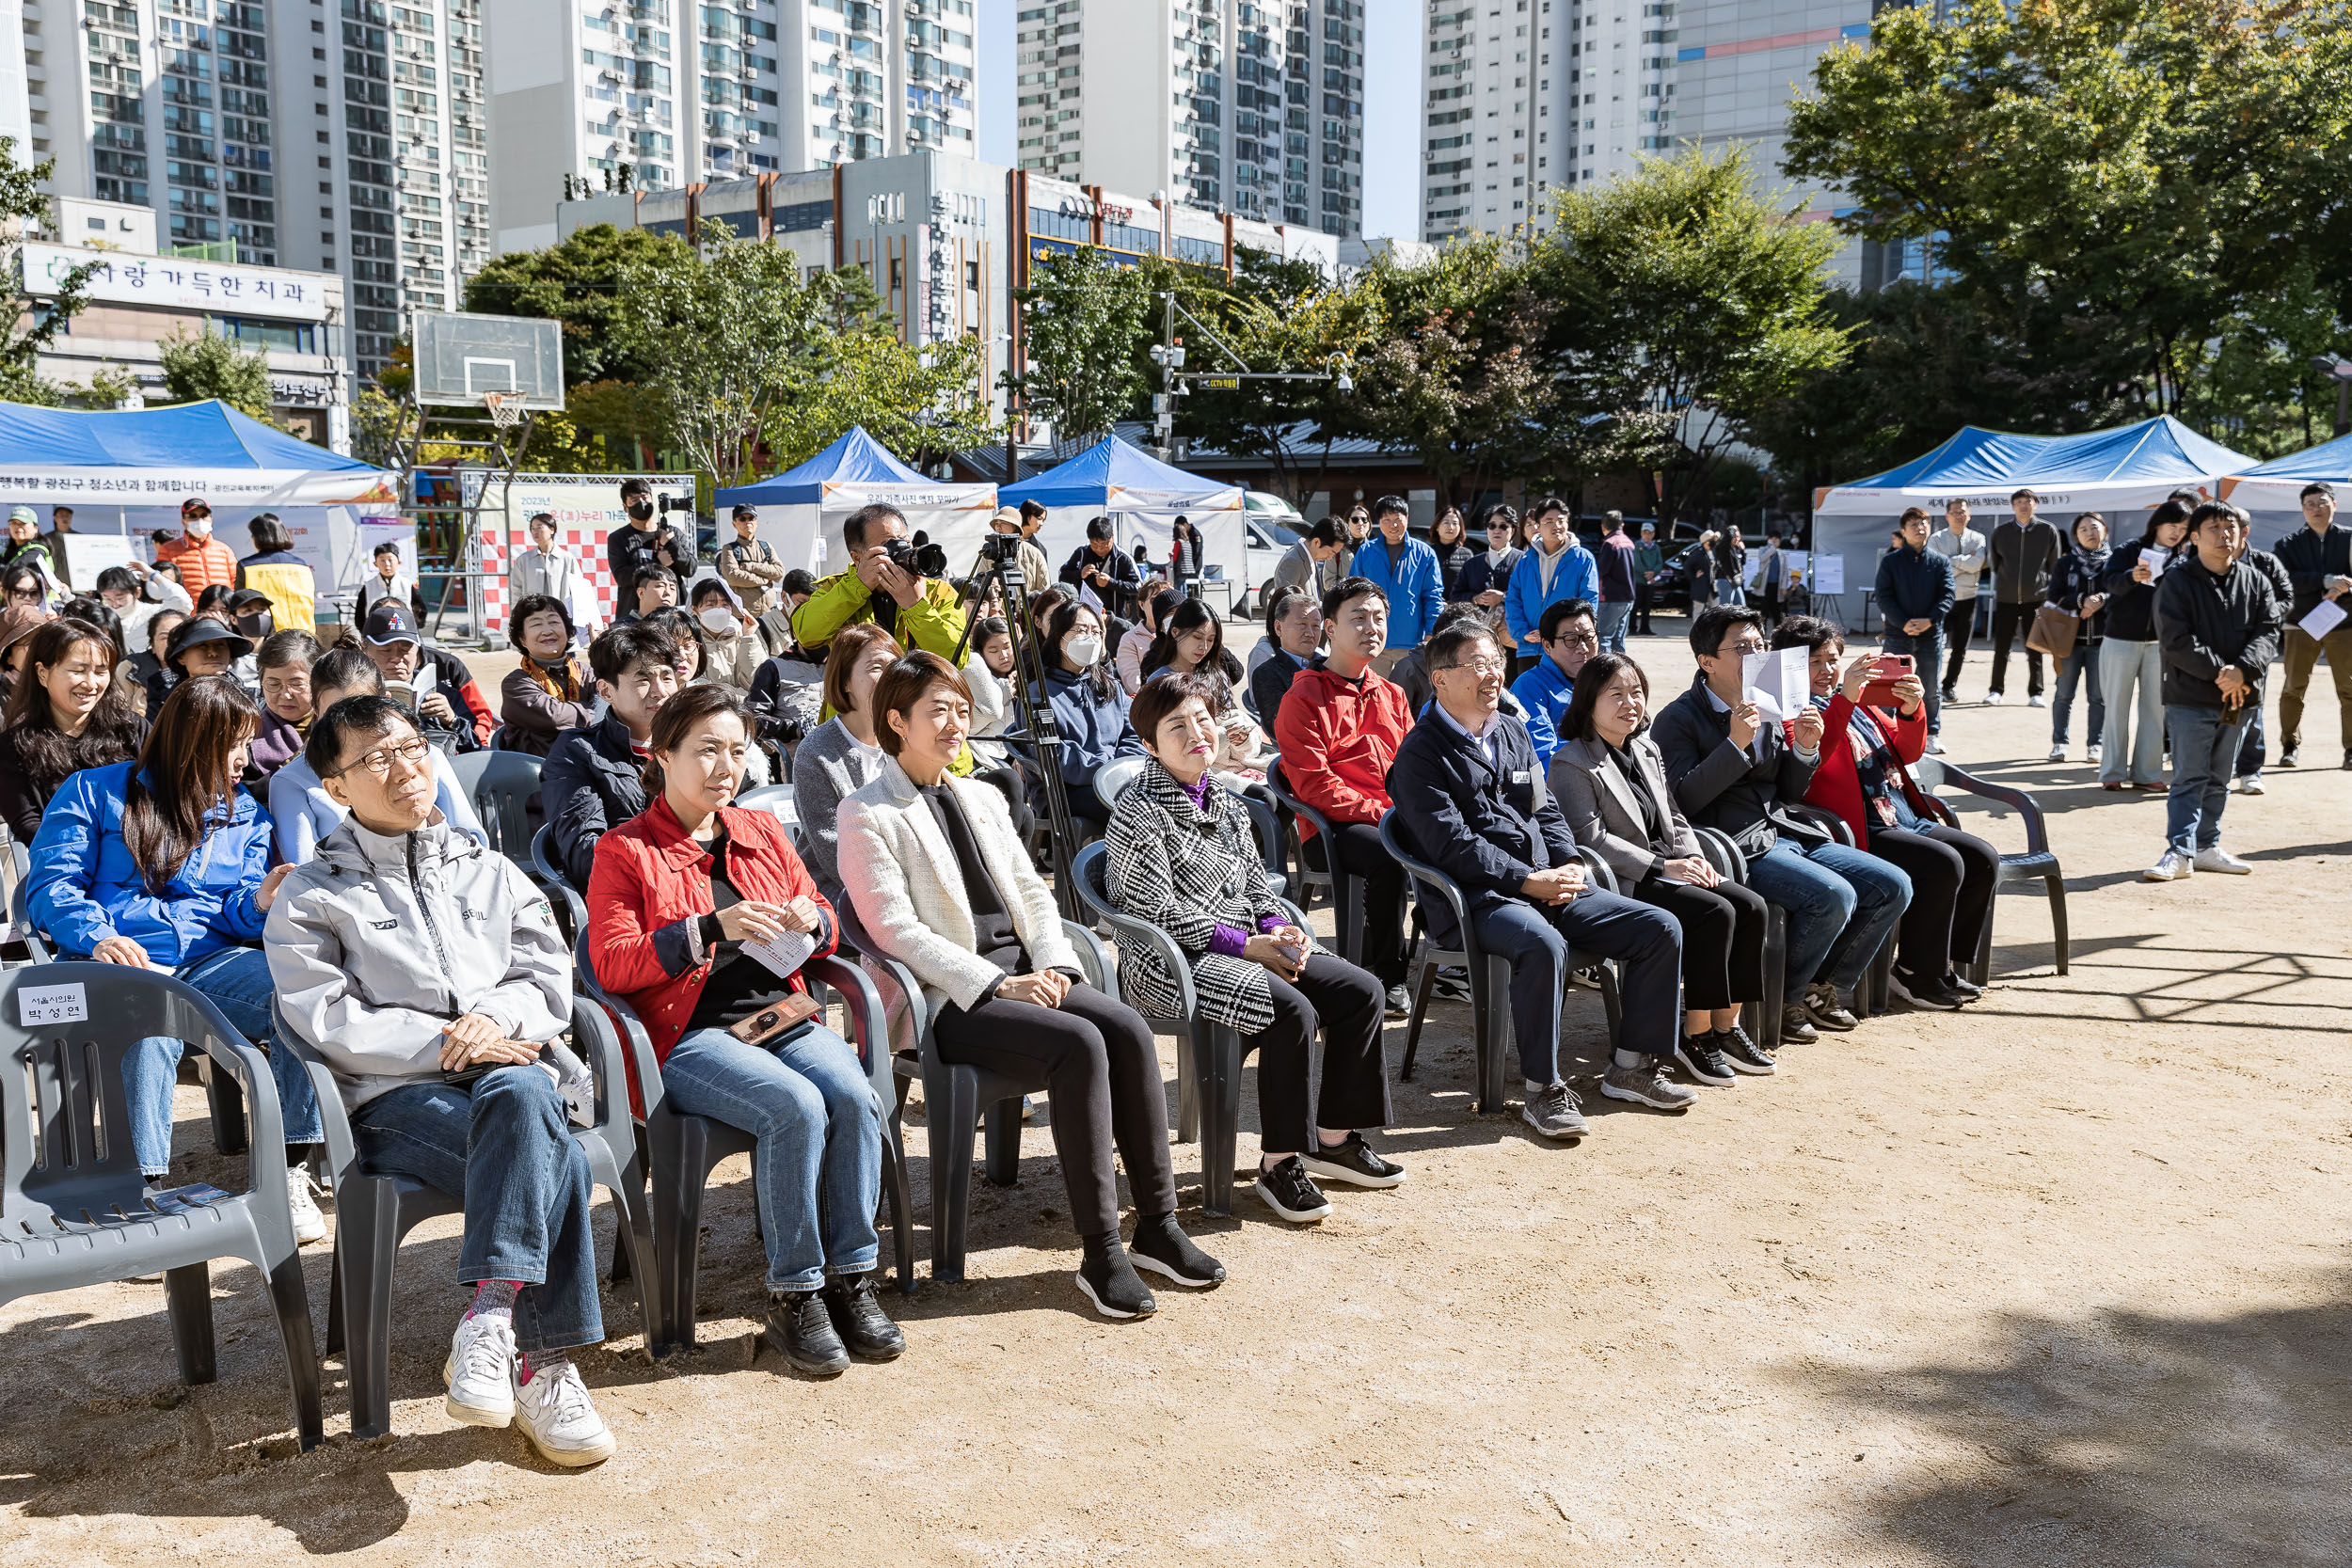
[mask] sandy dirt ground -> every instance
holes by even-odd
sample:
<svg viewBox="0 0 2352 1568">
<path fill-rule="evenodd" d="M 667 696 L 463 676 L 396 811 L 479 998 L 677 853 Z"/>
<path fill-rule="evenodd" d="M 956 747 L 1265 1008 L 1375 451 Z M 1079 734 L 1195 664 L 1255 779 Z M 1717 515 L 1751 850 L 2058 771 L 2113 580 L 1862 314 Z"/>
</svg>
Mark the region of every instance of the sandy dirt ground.
<svg viewBox="0 0 2352 1568">
<path fill-rule="evenodd" d="M 1338 1194 L 1330 1220 L 1294 1230 L 1242 1190 L 1231 1220 L 1200 1222 L 1198 1148 L 1176 1150 L 1186 1214 L 1232 1275 L 1215 1293 L 1163 1292 L 1156 1320 L 1110 1325 L 1086 1310 L 1049 1134 L 1030 1130 L 1017 1187 L 975 1186 L 971 1281 L 891 1299 L 913 1342 L 903 1361 L 816 1384 L 751 1351 L 761 1298 L 745 1161 L 721 1167 L 709 1206 L 699 1353 L 651 1364 L 633 1294 L 606 1292 L 610 1341 L 582 1361 L 621 1448 L 599 1470 L 563 1474 L 532 1459 L 519 1434 L 457 1426 L 442 1411 L 439 1368 L 456 1312 L 454 1223 L 425 1227 L 401 1255 L 392 1437 L 349 1439 L 340 1361 L 328 1364 L 328 1444 L 295 1453 L 278 1340 L 250 1270 L 215 1270 L 220 1380 L 179 1385 L 158 1286 L 117 1285 L 0 1307 L 0 1557 L 13 1566 L 173 1561 L 826 1563 L 1495 1562 L 2115 1565 L 2338 1564 L 2352 1559 L 2352 1510 L 2344 1483 L 2352 1336 L 2346 1222 L 2351 791 L 2330 704 L 2310 720 L 2302 771 L 2272 771 L 2267 797 L 2231 800 L 2227 841 L 2257 873 L 2153 886 L 2136 879 L 2160 849 L 2161 800 L 2103 795 L 2083 764 L 2044 765 L 2048 715 L 2021 703 L 1961 706 L 1947 722 L 1954 760 L 2037 793 L 2070 877 L 2072 973 L 2058 976 L 2039 888 L 1998 899 L 1995 989 L 1964 1016 L 1898 1014 L 1788 1052 L 1781 1075 L 1715 1091 L 1677 1118 L 1591 1101 L 1595 1132 L 1576 1148 L 1545 1144 L 1511 1116 L 1472 1116 L 1467 1006 L 1441 1005 L 1382 1147 L 1411 1167 L 1398 1191 Z M 235 1183 L 243 1166 L 212 1154 L 196 1090 L 181 1090 L 178 1145 L 191 1174 Z M 1588 1074 L 1600 1062 L 1600 1006 L 1576 992 L 1566 1032 Z M 1692 668 L 1677 635 L 1635 644 L 1666 695 Z M 2016 818 L 1967 805 L 1968 825 L 2022 848 Z M 918 1217 L 927 1212 L 921 1117 L 909 1116 Z M 306 1251 L 314 1310 L 324 1322 L 328 1254 Z M 1243 1159 L 1254 1157 L 1255 1089 L 1246 1090 Z"/>
</svg>

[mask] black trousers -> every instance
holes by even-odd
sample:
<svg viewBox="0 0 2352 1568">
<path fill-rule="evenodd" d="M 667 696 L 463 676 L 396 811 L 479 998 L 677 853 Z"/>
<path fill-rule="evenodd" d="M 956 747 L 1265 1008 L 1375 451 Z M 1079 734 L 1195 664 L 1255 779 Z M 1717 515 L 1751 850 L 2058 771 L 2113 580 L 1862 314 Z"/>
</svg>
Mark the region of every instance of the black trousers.
<svg viewBox="0 0 2352 1568">
<path fill-rule="evenodd" d="M 1051 1100 L 1051 1130 L 1063 1170 L 1074 1228 L 1081 1237 L 1117 1230 L 1119 1211 L 1113 1148 L 1125 1163 L 1139 1214 L 1173 1213 L 1176 1199 L 1164 1087 L 1152 1035 L 1139 1014 L 1123 1003 L 1084 983 L 1073 984 L 1058 1010 L 994 996 L 967 1011 L 949 1002 L 939 1010 L 933 1032 L 942 1059 L 1025 1079 L 1044 1078 Z"/>
<path fill-rule="evenodd" d="M 1993 612 L 1991 628 L 1993 647 L 1989 690 L 1996 695 L 2005 691 L 2005 677 L 2012 641 L 2018 639 L 2022 628 L 2028 629 L 2039 606 L 2030 604 L 2010 604 L 1996 601 Z M 2042 695 L 2043 689 L 2043 667 L 2042 655 L 2028 647 L 2024 651 L 2028 672 L 2028 695 Z"/>
<path fill-rule="evenodd" d="M 1751 888 L 1726 879 L 1710 890 L 1650 876 L 1631 890 L 1630 895 L 1675 917 L 1682 928 L 1683 1009 L 1726 1009 L 1764 996 L 1763 952 L 1768 909 L 1765 899 Z"/>
<path fill-rule="evenodd" d="M 1942 684 L 1942 690 L 1947 697 L 1956 690 L 1956 684 L 1965 660 L 1977 613 L 1977 596 L 1972 593 L 1963 599 L 1958 599 L 1945 619 L 1944 631 L 1947 651 Z M 1918 672 L 1923 683 L 1930 673 Z"/>
<path fill-rule="evenodd" d="M 1258 1051 L 1262 1150 L 1275 1156 L 1310 1151 L 1317 1146 L 1314 1128 L 1357 1129 L 1387 1125 L 1389 1105 L 1382 1045 L 1384 988 L 1373 974 L 1329 953 L 1312 953 L 1295 983 L 1269 973 L 1276 1017 L 1267 1029 L 1243 1037 L 1244 1052 Z M 1313 1041 L 1319 1023 L 1327 1029 L 1319 1085 L 1312 1085 L 1313 1106 L 1310 1105 Z"/>
<path fill-rule="evenodd" d="M 1333 824 L 1339 871 L 1365 879 L 1362 956 L 1363 966 L 1386 987 L 1403 984 L 1406 971 L 1403 917 L 1403 898 L 1406 877 L 1404 867 L 1382 847 L 1376 826 L 1370 824 Z M 1319 860 L 1320 836 L 1307 841 L 1307 852 Z"/>
<path fill-rule="evenodd" d="M 1652 635 L 1651 617 L 1655 595 L 1655 586 L 1645 577 L 1636 581 L 1634 604 L 1629 629 L 1632 634 Z"/>
<path fill-rule="evenodd" d="M 1783 615 L 1782 604 L 1783 589 L 1778 586 L 1758 589 L 1755 604 L 1763 616 L 1768 629 L 1777 626 Z"/>
<path fill-rule="evenodd" d="M 1988 841 L 1937 823 L 1921 831 L 1874 827 L 1869 833 L 1868 850 L 1902 869 L 1913 881 L 1913 896 L 1899 927 L 1898 962 L 1905 972 L 1925 977 L 1940 977 L 1956 963 L 1973 963 L 1979 951 L 1994 892 L 2000 854 Z"/>
</svg>

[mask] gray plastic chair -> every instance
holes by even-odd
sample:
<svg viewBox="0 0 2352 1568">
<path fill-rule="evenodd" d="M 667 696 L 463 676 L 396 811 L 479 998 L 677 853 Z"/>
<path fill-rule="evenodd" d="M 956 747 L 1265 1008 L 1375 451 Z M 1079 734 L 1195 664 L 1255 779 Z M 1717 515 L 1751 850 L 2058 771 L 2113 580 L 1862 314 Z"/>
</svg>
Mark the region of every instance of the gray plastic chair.
<svg viewBox="0 0 2352 1568">
<path fill-rule="evenodd" d="M 1510 1051 L 1510 964 L 1502 957 L 1484 951 L 1460 888 L 1447 874 L 1407 853 L 1398 834 L 1394 810 L 1383 815 L 1379 827 L 1382 845 L 1424 889 L 1413 910 L 1415 984 L 1400 1080 L 1411 1078 L 1421 1031 L 1438 967 L 1464 967 L 1470 978 L 1479 1089 L 1475 1110 L 1486 1115 L 1504 1109 L 1504 1061 Z M 1622 1010 L 1616 974 L 1605 962 L 1570 948 L 1565 971 L 1598 967 L 1611 1047 L 1621 1036 Z M 1433 895 L 1443 902 L 1457 924 L 1457 946 L 1438 947 L 1421 902 Z M 1579 851 L 1589 870 L 1598 857 Z"/>
<path fill-rule="evenodd" d="M 798 830 L 800 820 L 797 812 L 795 790 L 789 783 L 777 783 L 753 789 L 735 799 L 731 803 L 739 808 L 765 810 L 774 816 L 788 828 Z"/>
<path fill-rule="evenodd" d="M 650 1184 L 655 1287 L 663 1305 L 663 1331 L 648 1342 L 656 1358 L 694 1348 L 702 1205 L 710 1172 L 723 1158 L 755 1151 L 755 1135 L 722 1121 L 679 1111 L 668 1101 L 656 1054 L 634 1009 L 596 981 L 583 934 L 575 943 L 576 982 L 582 995 L 604 1008 L 625 1039 L 642 1105 Z M 852 963 L 828 955 L 809 959 L 803 969 L 814 989 L 830 988 L 842 996 L 851 1033 L 884 1116 L 882 1183 L 891 1209 L 898 1290 L 914 1291 L 910 1191 L 903 1161 L 898 1100 L 893 1082 L 886 1022 L 873 983 Z"/>
<path fill-rule="evenodd" d="M 542 825 L 532 836 L 530 848 L 530 872 L 536 883 L 550 895 L 563 934 L 575 942 L 587 927 L 584 899 L 564 879 L 561 870 L 553 863 L 548 850 L 548 826 Z"/>
<path fill-rule="evenodd" d="M 216 1257 L 251 1261 L 266 1282 L 286 1357 L 300 1447 L 315 1449 L 324 1433 L 320 1371 L 287 1193 L 280 1108 L 267 1062 L 200 993 L 159 973 L 89 961 L 21 968 L 0 976 L 0 1038 L 6 1053 L 0 1094 L 0 1302 L 161 1272 L 183 1380 L 194 1386 L 216 1379 L 208 1262 Z M 202 1187 L 150 1189 L 133 1153 L 122 1066 L 132 1043 L 152 1035 L 185 1040 L 241 1083 L 257 1135 L 247 1168 L 249 1190 L 234 1196 Z M 29 1025 L 22 1022 L 26 991 L 79 988 L 88 1018 L 78 1022 Z"/>
<path fill-rule="evenodd" d="M 977 1126 L 984 1109 L 987 1116 L 986 1173 L 992 1184 L 1009 1187 L 1017 1183 L 1020 1152 L 1022 1096 L 1046 1087 L 1042 1077 L 1025 1082 L 971 1066 L 944 1062 L 937 1054 L 929 1008 L 920 987 L 905 964 L 883 954 L 864 930 L 853 909 L 838 908 L 844 949 L 853 949 L 904 995 L 914 1053 L 894 1053 L 893 1071 L 901 1083 L 919 1077 L 925 1087 L 932 1211 L 932 1280 L 953 1282 L 964 1279 L 970 1177 Z M 1062 929 L 1075 949 L 1088 982 L 1109 993 L 1111 970 L 1108 953 L 1095 932 L 1066 919 Z"/>
<path fill-rule="evenodd" d="M 318 1100 L 337 1210 L 326 1354 L 346 1354 L 353 1436 L 381 1436 L 390 1431 L 389 1367 L 394 1278 L 401 1243 L 410 1229 L 426 1219 L 463 1212 L 462 1195 L 445 1194 L 407 1176 L 373 1174 L 361 1166 L 339 1087 L 329 1068 L 291 1030 L 274 1002 L 278 1041 L 303 1061 Z M 628 1114 L 628 1081 L 617 1039 L 600 1009 L 586 998 L 575 997 L 571 1012 L 573 1046 L 595 1076 L 597 1098 L 595 1126 L 569 1130 L 588 1161 L 591 1180 L 612 1193 L 618 1212 L 612 1284 L 634 1277 L 649 1346 L 662 1331 L 660 1297 L 647 1284 L 653 1274 L 652 1237 L 644 1180 Z"/>
<path fill-rule="evenodd" d="M 1120 910 L 1109 898 L 1106 885 L 1107 847 L 1099 842 L 1082 850 L 1072 867 L 1081 899 L 1091 914 L 1109 927 L 1121 949 L 1130 943 L 1157 952 L 1163 969 L 1174 978 L 1179 994 L 1178 1009 L 1170 1014 L 1153 1014 L 1128 999 L 1156 1034 L 1172 1034 L 1179 1042 L 1179 1140 L 1191 1141 L 1196 1119 L 1201 1147 L 1204 1212 L 1219 1216 L 1230 1214 L 1233 1188 L 1239 1116 L 1240 1081 L 1245 1053 L 1239 1030 L 1200 1016 L 1188 959 L 1167 931 Z M 1311 1057 L 1307 1102 L 1316 1103 L 1322 1060 L 1318 1052 Z M 1311 929 L 1303 911 L 1284 900 L 1284 910 L 1302 929 Z M 1383 1030 L 1383 1083 L 1387 1078 Z"/>
<path fill-rule="evenodd" d="M 1931 757 L 1913 767 L 1914 778 L 1949 826 L 1960 826 L 1948 803 L 1932 793 L 1942 784 L 1980 798 L 2009 805 L 2019 813 L 2026 831 L 2027 849 L 2024 854 L 2000 854 L 1995 897 L 1989 908 L 1977 957 L 1967 977 L 1979 987 L 1990 984 L 1993 920 L 1999 885 L 2015 880 L 2039 880 L 2043 883 L 2052 919 L 2056 973 L 2063 976 L 2069 973 L 2069 932 L 2064 878 L 2060 863 L 2049 846 L 2043 812 L 2035 799 L 2025 791 L 1981 780 L 1943 759 Z"/>
<path fill-rule="evenodd" d="M 1313 893 L 1320 891 L 1332 905 L 1340 955 L 1351 963 L 1361 965 L 1366 892 L 1366 879 L 1342 871 L 1331 849 L 1336 841 L 1332 827 L 1325 816 L 1292 793 L 1278 760 L 1268 768 L 1267 786 L 1282 808 L 1293 817 L 1288 840 L 1298 869 L 1299 903 L 1311 906 Z M 1300 824 L 1313 828 L 1327 863 L 1321 871 L 1311 867 L 1305 849 L 1310 841 Z"/>
<path fill-rule="evenodd" d="M 1115 809 L 1119 796 L 1143 772 L 1149 759 L 1139 757 L 1120 757 L 1105 763 L 1095 771 L 1092 780 L 1093 792 L 1106 811 Z"/>
<path fill-rule="evenodd" d="M 534 835 L 530 815 L 539 800 L 543 758 L 523 752 L 478 752 L 460 755 L 453 763 L 489 837 L 489 847 L 514 861 L 528 872 L 532 867 L 531 843 Z"/>
<path fill-rule="evenodd" d="M 1787 915 L 1784 907 L 1768 901 L 1762 958 L 1764 994 L 1759 1002 L 1742 1006 L 1750 1021 L 1749 1037 L 1765 1050 L 1776 1050 L 1782 1041 L 1782 1019 L 1786 995 Z M 1745 857 L 1729 837 L 1716 829 L 1693 826 L 1705 856 L 1720 877 L 1749 886 L 1749 870 Z"/>
</svg>

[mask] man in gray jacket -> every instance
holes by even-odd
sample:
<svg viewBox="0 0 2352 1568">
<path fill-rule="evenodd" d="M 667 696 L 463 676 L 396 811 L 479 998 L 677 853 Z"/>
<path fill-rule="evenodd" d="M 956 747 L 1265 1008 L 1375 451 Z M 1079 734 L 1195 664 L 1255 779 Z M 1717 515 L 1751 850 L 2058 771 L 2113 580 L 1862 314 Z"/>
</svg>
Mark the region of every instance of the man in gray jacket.
<svg viewBox="0 0 2352 1568">
<path fill-rule="evenodd" d="M 1945 504 L 1946 528 L 1928 538 L 1927 549 L 1950 561 L 1954 581 L 1954 598 L 1943 628 L 1947 658 L 1940 685 L 1941 705 L 1957 703 L 1957 682 L 1965 659 L 1976 621 L 1980 578 L 1990 548 L 1985 535 L 1970 527 L 1970 508 L 1965 499 L 1953 498 Z M 1931 677 L 1932 671 L 1921 671 L 1922 681 Z"/>
<path fill-rule="evenodd" d="M 1991 633 L 1993 652 L 1987 704 L 1998 705 L 2003 701 L 2007 667 L 2013 641 L 2030 626 L 2035 614 L 2047 596 L 2050 576 L 2064 545 L 2055 526 L 2037 518 L 2038 498 L 2031 489 L 2020 488 L 2011 498 L 2012 517 L 1994 529 L 1989 554 L 1994 594 Z M 2027 665 L 2029 705 L 2044 706 L 2042 657 L 2028 645 L 2024 655 Z"/>
<path fill-rule="evenodd" d="M 444 1367 L 449 1415 L 465 1423 L 502 1428 L 518 1422 L 545 1460 L 567 1467 L 596 1464 L 613 1452 L 613 1436 L 590 1402 L 569 1351 L 602 1340 L 586 1159 L 568 1132 L 566 1080 L 578 1086 L 579 1062 L 555 1042 L 571 1018 L 570 958 L 546 898 L 510 861 L 452 830 L 436 806 L 430 748 L 405 709 L 379 695 L 341 701 L 312 722 L 304 754 L 348 817 L 286 879 L 270 911 L 263 939 L 285 1027 L 328 1066 L 346 1107 L 359 1158 L 372 1172 L 405 1175 L 464 1200 L 465 1227 L 456 1277 L 474 1291 Z"/>
</svg>

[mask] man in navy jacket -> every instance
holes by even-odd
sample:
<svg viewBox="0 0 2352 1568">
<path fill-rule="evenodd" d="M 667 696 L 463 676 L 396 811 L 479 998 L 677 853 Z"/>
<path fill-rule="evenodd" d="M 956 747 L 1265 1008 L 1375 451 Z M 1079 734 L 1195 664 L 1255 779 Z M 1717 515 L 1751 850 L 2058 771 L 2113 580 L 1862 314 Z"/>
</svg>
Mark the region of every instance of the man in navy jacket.
<svg viewBox="0 0 2352 1568">
<path fill-rule="evenodd" d="M 1915 671 L 1927 688 L 1930 752 L 1941 755 L 1941 689 L 1935 677 L 1942 650 L 1943 629 L 1955 603 L 1955 574 L 1949 558 L 1928 549 L 1929 519 L 1924 509 L 1914 507 L 1903 512 L 1897 530 L 1902 544 L 1880 559 L 1873 597 L 1883 621 L 1883 652 L 1912 656 Z"/>
<path fill-rule="evenodd" d="M 1408 851 L 1456 881 L 1482 945 L 1512 965 L 1511 1006 L 1526 1096 L 1522 1117 L 1543 1135 L 1569 1139 L 1589 1130 L 1557 1066 L 1561 1001 L 1573 950 L 1584 960 L 1610 957 L 1621 960 L 1623 1010 L 1619 1045 L 1602 1085 L 1604 1095 L 1668 1110 L 1686 1107 L 1696 1095 L 1664 1076 L 1675 1049 L 1682 932 L 1676 919 L 1650 906 L 1589 887 L 1571 831 L 1550 795 L 1524 725 L 1500 713 L 1505 661 L 1490 629 L 1473 620 L 1448 625 L 1423 645 L 1437 697 L 1406 737 L 1387 777 L 1398 835 Z M 1687 1042 L 1702 1058 L 1685 1063 L 1709 1082 L 1733 1083 L 1732 1071 L 1711 1049 Z M 1450 909 L 1423 898 L 1422 909 L 1436 941 L 1451 942 L 1458 936 Z"/>
</svg>

